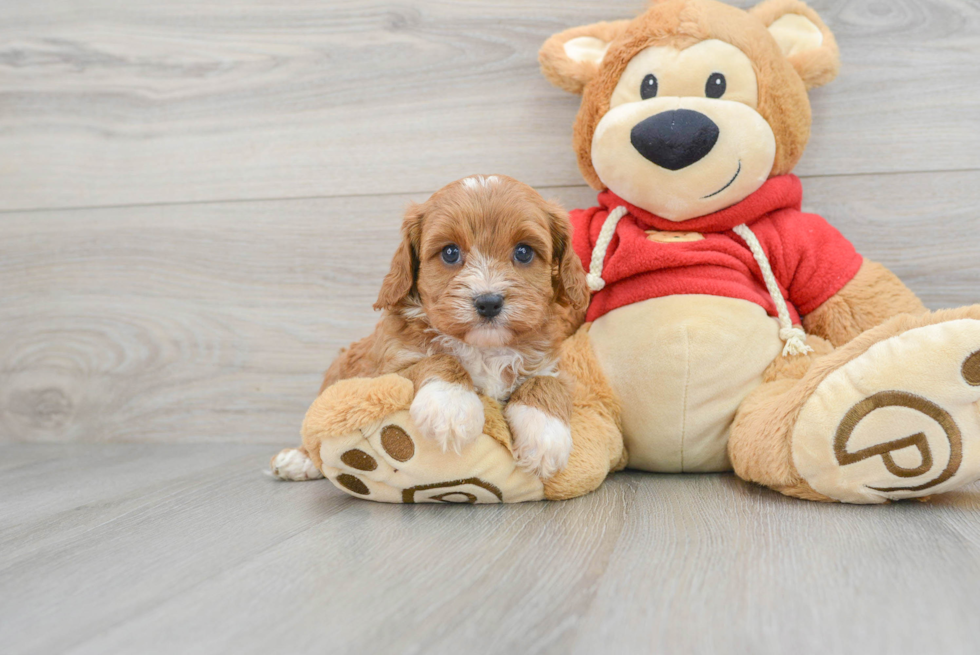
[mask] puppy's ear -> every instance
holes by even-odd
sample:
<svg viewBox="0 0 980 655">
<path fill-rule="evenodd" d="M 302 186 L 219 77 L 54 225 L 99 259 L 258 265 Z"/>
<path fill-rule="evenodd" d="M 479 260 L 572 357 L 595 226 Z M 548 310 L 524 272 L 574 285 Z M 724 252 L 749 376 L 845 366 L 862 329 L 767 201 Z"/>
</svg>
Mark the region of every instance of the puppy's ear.
<svg viewBox="0 0 980 655">
<path fill-rule="evenodd" d="M 840 64 L 839 50 L 834 35 L 816 12 L 800 0 L 766 0 L 750 10 L 751 14 L 762 21 L 776 41 L 783 53 L 803 80 L 807 89 L 823 85 L 833 80 L 839 72 Z"/>
<path fill-rule="evenodd" d="M 584 88 L 595 75 L 611 42 L 623 33 L 631 20 L 621 20 L 612 22 L 604 22 L 568 29 L 549 38 L 539 51 L 539 61 L 543 74 L 554 85 L 574 94 L 581 94 Z"/>
<path fill-rule="evenodd" d="M 392 310 L 412 292 L 416 283 L 420 264 L 419 251 L 421 236 L 421 227 L 424 214 L 423 206 L 413 203 L 408 209 L 404 218 L 401 229 L 402 239 L 393 257 L 390 270 L 384 279 L 374 309 Z"/>
<path fill-rule="evenodd" d="M 586 282 L 586 275 L 578 256 L 572 247 L 571 224 L 567 212 L 555 203 L 548 203 L 548 212 L 551 218 L 552 246 L 553 287 L 556 302 L 570 307 L 576 315 L 584 316 L 590 300 L 590 295 Z"/>
</svg>

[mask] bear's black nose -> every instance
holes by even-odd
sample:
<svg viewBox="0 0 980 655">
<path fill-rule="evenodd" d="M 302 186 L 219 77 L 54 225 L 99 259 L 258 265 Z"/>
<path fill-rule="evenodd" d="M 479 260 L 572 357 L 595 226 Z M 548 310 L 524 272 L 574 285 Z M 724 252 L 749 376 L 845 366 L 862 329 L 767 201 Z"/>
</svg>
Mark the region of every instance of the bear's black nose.
<svg viewBox="0 0 980 655">
<path fill-rule="evenodd" d="M 499 294 L 483 294 L 474 298 L 474 306 L 478 314 L 485 318 L 491 319 L 497 316 L 501 312 L 504 302 L 503 296 Z"/>
<path fill-rule="evenodd" d="M 705 157 L 712 149 L 719 137 L 719 128 L 712 120 L 702 113 L 686 109 L 679 109 L 660 113 L 645 119 L 636 125 L 631 132 L 631 144 L 644 158 L 661 167 L 674 171 L 690 166 Z"/>
</svg>

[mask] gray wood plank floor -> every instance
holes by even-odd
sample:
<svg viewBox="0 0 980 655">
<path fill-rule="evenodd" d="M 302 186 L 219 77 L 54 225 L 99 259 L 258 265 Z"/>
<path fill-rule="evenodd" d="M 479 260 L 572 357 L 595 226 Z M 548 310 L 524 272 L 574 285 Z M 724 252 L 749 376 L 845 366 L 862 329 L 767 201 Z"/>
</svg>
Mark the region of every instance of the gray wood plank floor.
<svg viewBox="0 0 980 655">
<path fill-rule="evenodd" d="M 510 174 L 539 187 L 582 183 L 568 146 L 578 99 L 552 88 L 537 71 L 536 51 L 550 34 L 583 23 L 636 16 L 646 5 L 645 0 L 489 0 L 390 2 L 298 0 L 262 4 L 243 0 L 36 0 L 4 3 L 0 9 L 2 95 L 0 99 L 0 208 L 11 209 L 430 191 L 466 174 L 488 170 Z M 813 175 L 977 169 L 980 69 L 977 65 L 980 6 L 968 0 L 813 0 L 841 43 L 845 73 L 830 86 L 814 91 L 814 140 L 798 172 Z M 750 7 L 756 0 L 738 0 L 732 4 Z"/>
<path fill-rule="evenodd" d="M 347 497 L 326 482 L 280 483 L 261 474 L 269 449 L 256 445 L 5 445 L 0 450 L 0 639 L 5 653 L 680 653 L 975 653 L 980 639 L 980 520 L 980 487 L 924 502 L 867 508 L 795 501 L 724 475 L 615 474 L 596 494 L 568 502 L 497 506 L 386 506 Z"/>
</svg>

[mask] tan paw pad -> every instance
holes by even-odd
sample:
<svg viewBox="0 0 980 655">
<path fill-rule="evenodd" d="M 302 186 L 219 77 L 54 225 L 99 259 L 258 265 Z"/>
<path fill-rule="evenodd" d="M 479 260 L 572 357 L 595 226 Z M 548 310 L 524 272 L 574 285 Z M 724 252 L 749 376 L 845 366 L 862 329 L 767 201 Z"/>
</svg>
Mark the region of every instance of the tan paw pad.
<svg viewBox="0 0 980 655">
<path fill-rule="evenodd" d="M 543 485 L 537 478 L 518 469 L 509 451 L 497 441 L 486 435 L 481 435 L 459 453 L 443 451 L 435 441 L 419 435 L 408 411 L 397 411 L 353 434 L 321 441 L 320 450 L 324 475 L 342 490 L 354 496 L 382 502 L 406 503 L 481 504 L 543 499 Z"/>
<path fill-rule="evenodd" d="M 917 328 L 879 343 L 826 378 L 802 408 L 793 433 L 792 450 L 794 465 L 813 489 L 832 498 L 851 503 L 876 503 L 941 493 L 980 479 L 980 321 L 964 319 Z"/>
</svg>

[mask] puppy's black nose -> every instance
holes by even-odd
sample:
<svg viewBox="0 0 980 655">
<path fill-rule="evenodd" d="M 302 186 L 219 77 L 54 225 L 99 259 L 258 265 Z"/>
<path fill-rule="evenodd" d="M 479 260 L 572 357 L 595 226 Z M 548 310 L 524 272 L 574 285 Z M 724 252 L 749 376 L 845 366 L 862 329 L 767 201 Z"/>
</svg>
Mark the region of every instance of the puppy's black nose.
<svg viewBox="0 0 980 655">
<path fill-rule="evenodd" d="M 499 294 L 483 294 L 474 298 L 474 305 L 478 314 L 483 317 L 488 319 L 493 318 L 499 314 L 503 308 L 504 300 L 503 296 Z"/>
<path fill-rule="evenodd" d="M 699 161 L 709 153 L 719 138 L 719 128 L 712 120 L 702 113 L 686 109 L 678 109 L 657 114 L 638 123 L 631 131 L 631 143 L 642 156 L 653 163 L 668 170 L 675 171 L 691 165 Z"/>
</svg>

